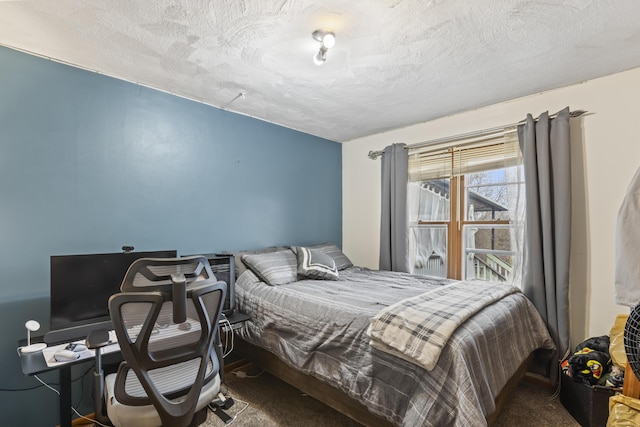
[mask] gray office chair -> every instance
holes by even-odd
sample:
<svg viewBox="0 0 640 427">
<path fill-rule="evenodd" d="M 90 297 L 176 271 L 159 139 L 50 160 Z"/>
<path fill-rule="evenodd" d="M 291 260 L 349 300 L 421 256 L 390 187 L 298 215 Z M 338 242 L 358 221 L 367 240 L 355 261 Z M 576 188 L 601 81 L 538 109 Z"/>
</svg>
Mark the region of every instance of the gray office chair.
<svg viewBox="0 0 640 427">
<path fill-rule="evenodd" d="M 226 283 L 216 280 L 205 257 L 195 256 L 186 258 L 157 259 L 143 258 L 134 262 L 127 271 L 121 287 L 121 293 L 113 295 L 109 301 L 110 314 L 124 360 L 116 373 L 105 377 L 106 414 L 114 426 L 194 426 L 206 421 L 208 404 L 215 399 L 220 390 L 219 364 L 213 344 L 218 330 L 218 320 L 226 291 Z"/>
</svg>

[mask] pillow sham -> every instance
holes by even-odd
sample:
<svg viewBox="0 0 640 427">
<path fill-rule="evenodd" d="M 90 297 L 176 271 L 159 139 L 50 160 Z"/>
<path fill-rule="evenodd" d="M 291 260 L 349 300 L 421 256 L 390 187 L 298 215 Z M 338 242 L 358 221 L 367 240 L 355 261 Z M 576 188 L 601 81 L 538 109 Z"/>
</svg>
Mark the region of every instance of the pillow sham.
<svg viewBox="0 0 640 427">
<path fill-rule="evenodd" d="M 297 257 L 297 274 L 306 278 L 321 280 L 338 280 L 339 277 L 335 262 L 330 256 L 318 250 L 304 247 L 296 247 L 295 250 Z"/>
<path fill-rule="evenodd" d="M 329 243 L 318 244 L 320 245 L 309 246 L 308 248 L 317 250 L 330 256 L 334 260 L 337 270 L 342 270 L 351 267 L 353 267 L 353 263 L 349 259 L 336 245 Z"/>
<path fill-rule="evenodd" d="M 285 249 L 280 251 L 257 254 L 248 254 L 242 255 L 242 260 L 250 270 L 254 272 L 261 280 L 269 285 L 274 286 L 281 285 L 297 281 L 297 259 L 295 254 L 289 249 Z"/>
<path fill-rule="evenodd" d="M 244 255 L 250 255 L 281 251 L 288 248 L 281 246 L 279 247 L 273 246 L 264 248 L 252 250 L 247 250 L 232 252 L 234 258 L 235 271 L 236 279 L 239 278 L 242 273 L 248 269 L 247 265 L 243 262 L 242 257 Z"/>
</svg>

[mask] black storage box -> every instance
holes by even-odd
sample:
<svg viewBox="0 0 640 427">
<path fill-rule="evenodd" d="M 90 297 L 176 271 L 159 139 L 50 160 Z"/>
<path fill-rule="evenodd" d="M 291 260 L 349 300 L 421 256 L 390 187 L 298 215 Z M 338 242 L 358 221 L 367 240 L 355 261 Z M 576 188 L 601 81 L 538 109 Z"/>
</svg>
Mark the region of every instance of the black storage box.
<svg viewBox="0 0 640 427">
<path fill-rule="evenodd" d="M 609 397 L 615 394 L 616 390 L 612 387 L 594 386 L 590 386 L 583 383 L 574 381 L 567 375 L 561 374 L 561 383 L 560 400 L 562 404 L 567 410 L 578 422 L 583 427 L 605 427 L 608 419 L 608 407 Z"/>
</svg>

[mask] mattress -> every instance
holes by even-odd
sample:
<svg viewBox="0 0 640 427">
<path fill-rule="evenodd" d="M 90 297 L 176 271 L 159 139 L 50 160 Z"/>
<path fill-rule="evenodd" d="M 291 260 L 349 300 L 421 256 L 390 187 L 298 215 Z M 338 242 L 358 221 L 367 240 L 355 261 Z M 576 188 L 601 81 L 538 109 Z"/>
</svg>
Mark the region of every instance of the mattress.
<svg viewBox="0 0 640 427">
<path fill-rule="evenodd" d="M 369 270 L 361 267 L 351 267 L 340 272 L 339 280 L 301 280 L 284 285 L 270 286 L 261 281 L 248 269 L 236 281 L 237 308 L 252 318 L 239 330 L 242 338 L 273 353 L 293 368 L 324 381 L 362 403 L 373 413 L 399 426 L 486 426 L 486 417 L 495 410 L 494 399 L 523 361 L 535 350 L 549 356 L 555 347 L 541 318 L 529 300 L 520 292 L 509 295 L 482 309 L 462 324 L 449 339 L 434 368 L 430 371 L 372 347 L 365 332 L 372 317 L 382 309 L 402 299 L 409 298 L 450 283 L 449 279 L 438 279 L 401 273 Z"/>
</svg>

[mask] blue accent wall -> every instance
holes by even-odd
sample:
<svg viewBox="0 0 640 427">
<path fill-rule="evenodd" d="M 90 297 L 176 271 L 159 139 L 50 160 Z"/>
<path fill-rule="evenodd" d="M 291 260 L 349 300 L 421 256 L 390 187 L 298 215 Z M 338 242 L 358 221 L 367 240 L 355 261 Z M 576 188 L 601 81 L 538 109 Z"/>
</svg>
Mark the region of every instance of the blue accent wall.
<svg viewBox="0 0 640 427">
<path fill-rule="evenodd" d="M 38 386 L 35 379 L 23 376 L 16 351 L 17 341 L 25 336 L 24 321 L 36 318 L 47 332 L 49 319 L 49 257 L 53 255 L 120 251 L 122 245 L 132 245 L 136 250 L 177 249 L 179 254 L 208 253 L 286 244 L 341 243 L 342 188 L 340 144 L 123 81 L 0 47 L 0 329 L 1 343 L 0 425 L 58 425 L 57 396 L 42 387 L 29 391 L 4 391 Z M 75 392 L 74 403 L 90 408 L 91 396 L 85 392 L 81 403 Z M 55 383 L 56 377 L 48 374 L 43 377 Z M 83 388 L 79 379 L 75 389 Z"/>
</svg>

